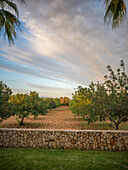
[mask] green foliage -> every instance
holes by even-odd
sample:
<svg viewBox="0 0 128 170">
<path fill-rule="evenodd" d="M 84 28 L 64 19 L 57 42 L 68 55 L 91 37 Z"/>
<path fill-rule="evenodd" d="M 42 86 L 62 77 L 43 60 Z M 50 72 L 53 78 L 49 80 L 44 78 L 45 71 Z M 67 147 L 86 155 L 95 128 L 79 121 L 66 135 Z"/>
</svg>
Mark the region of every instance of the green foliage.
<svg viewBox="0 0 128 170">
<path fill-rule="evenodd" d="M 11 109 L 14 114 L 18 116 L 17 120 L 20 125 L 24 124 L 23 123 L 24 118 L 28 117 L 28 116 L 30 113 L 31 107 L 31 103 L 30 98 L 28 94 L 19 94 L 19 93 L 15 95 L 12 95 L 9 101 L 9 102 L 12 106 L 12 107 Z"/>
<path fill-rule="evenodd" d="M 31 107 L 31 110 L 32 116 L 33 114 L 35 119 L 39 114 L 44 115 L 47 113 L 47 106 L 45 101 L 43 100 L 41 100 L 43 99 L 39 97 L 39 94 L 34 91 L 32 92 L 30 92 Z"/>
<path fill-rule="evenodd" d="M 56 107 L 58 107 L 60 106 L 60 99 L 58 98 L 53 99 L 54 103 L 55 101 Z"/>
<path fill-rule="evenodd" d="M 40 114 L 44 115 L 46 113 L 47 109 L 45 101 L 44 101 L 38 96 L 38 92 L 37 94 L 34 90 L 34 92 L 30 92 L 29 96 L 28 94 L 19 94 L 19 93 L 15 95 L 12 95 L 9 101 L 9 102 L 12 106 L 11 109 L 13 113 L 18 116 L 17 121 L 18 121 L 21 126 L 23 123 L 24 118 L 29 117 L 27 116 L 31 114 L 34 115 L 34 119 L 35 118 Z"/>
<path fill-rule="evenodd" d="M 60 100 L 57 98 L 53 99 L 55 98 L 46 98 L 44 99 L 47 105 L 47 108 L 50 109 L 55 109 L 55 108 L 60 106 Z"/>
<path fill-rule="evenodd" d="M 56 108 L 56 104 L 54 100 L 52 100 L 51 99 L 50 104 L 51 109 L 55 109 Z"/>
<path fill-rule="evenodd" d="M 73 96 L 73 99 L 70 105 L 71 109 L 75 114 L 83 116 L 84 119 L 88 121 L 88 123 L 94 122 L 98 120 L 102 121 L 108 118 L 116 125 L 116 129 L 118 130 L 119 124 L 124 121 L 128 121 L 128 77 L 125 72 L 124 63 L 121 59 L 121 69 L 117 68 L 117 73 L 115 74 L 112 68 L 109 65 L 107 68 L 110 73 L 110 75 L 108 76 L 104 76 L 105 80 L 104 83 L 100 84 L 101 83 L 95 83 L 97 84 L 91 83 L 89 86 L 89 88 L 85 88 L 79 87 Z"/>
<path fill-rule="evenodd" d="M 9 43 L 10 44 L 14 44 L 14 40 L 17 36 L 18 31 L 21 31 L 21 23 L 19 19 L 19 14 L 17 6 L 14 2 L 13 0 L 0 0 L 0 36 L 1 34 L 6 38 L 7 36 Z M 22 0 L 16 0 L 19 2 L 23 3 L 26 1 Z"/>
<path fill-rule="evenodd" d="M 105 0 L 105 3 L 107 7 L 106 12 L 104 18 L 105 24 L 107 21 L 108 25 L 111 21 L 112 19 L 112 28 L 115 28 L 116 27 L 123 22 L 123 21 L 126 16 L 126 6 L 124 0 Z"/>
<path fill-rule="evenodd" d="M 87 107 L 89 107 L 90 101 L 88 97 L 87 99 L 88 93 L 88 88 L 84 88 L 80 86 L 78 86 L 77 91 L 76 89 L 74 96 L 73 94 L 73 98 L 70 102 L 70 107 L 72 111 L 75 115 L 78 115 L 83 117 L 83 119 L 85 119 L 85 115 L 87 115 Z"/>
<path fill-rule="evenodd" d="M 123 121 L 127 121 L 128 119 L 128 77 L 125 72 L 124 62 L 121 60 L 120 68 L 117 69 L 117 73 L 115 74 L 112 68 L 109 65 L 107 68 L 110 73 L 110 76 L 105 76 L 105 80 L 104 85 L 106 89 L 107 93 L 107 95 L 105 99 L 104 113 L 108 116 L 110 120 L 114 122 L 116 126 L 116 129 L 118 129 L 118 125 Z"/>
<path fill-rule="evenodd" d="M 5 84 L 1 81 L 0 82 L 0 122 L 1 122 L 5 119 L 9 118 L 12 114 L 10 110 L 10 106 L 11 107 L 9 103 L 8 104 L 8 100 L 10 96 L 12 93 L 11 89 Z"/>
</svg>

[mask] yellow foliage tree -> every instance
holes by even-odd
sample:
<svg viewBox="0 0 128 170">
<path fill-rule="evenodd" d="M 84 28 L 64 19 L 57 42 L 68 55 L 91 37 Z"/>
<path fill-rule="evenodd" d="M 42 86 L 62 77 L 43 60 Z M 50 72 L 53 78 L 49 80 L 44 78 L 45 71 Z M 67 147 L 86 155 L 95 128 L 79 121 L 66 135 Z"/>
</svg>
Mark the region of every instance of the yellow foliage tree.
<svg viewBox="0 0 128 170">
<path fill-rule="evenodd" d="M 70 99 L 67 97 L 60 97 L 60 104 L 63 105 L 69 105 L 69 103 Z"/>
</svg>

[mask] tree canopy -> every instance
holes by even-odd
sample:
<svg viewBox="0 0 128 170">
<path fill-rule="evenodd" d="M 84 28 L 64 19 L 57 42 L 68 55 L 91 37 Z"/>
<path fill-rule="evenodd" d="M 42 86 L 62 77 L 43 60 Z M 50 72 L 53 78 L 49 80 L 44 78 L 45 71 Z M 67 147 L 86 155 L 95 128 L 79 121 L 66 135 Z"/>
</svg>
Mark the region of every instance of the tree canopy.
<svg viewBox="0 0 128 170">
<path fill-rule="evenodd" d="M 5 84 L 1 81 L 0 82 L 0 122 L 1 122 L 5 119 L 9 118 L 12 114 L 13 113 L 9 110 L 11 110 L 11 106 L 8 101 L 10 96 L 12 93 L 11 89 Z"/>
<path fill-rule="evenodd" d="M 20 125 L 23 125 L 24 118 L 26 118 L 30 115 L 33 115 L 35 119 L 39 114 L 43 115 L 46 114 L 47 110 L 46 104 L 44 100 L 43 100 L 39 97 L 38 92 L 37 94 L 34 90 L 33 92 L 30 92 L 30 94 L 23 94 L 18 93 L 15 95 L 11 95 L 10 100 L 9 98 L 9 102 L 11 105 L 11 109 L 14 114 L 18 116 L 17 118 L 17 122 L 18 121 Z"/>
<path fill-rule="evenodd" d="M 114 123 L 116 127 L 116 130 L 118 130 L 119 126 L 120 123 L 128 120 L 128 77 L 125 72 L 124 62 L 121 60 L 120 68 L 116 69 L 116 74 L 111 67 L 112 66 L 107 66 L 107 68 L 110 74 L 109 76 L 105 75 L 104 78 L 105 78 L 104 83 L 91 83 L 88 88 L 78 87 L 73 96 L 73 100 L 71 101 L 70 105 L 72 112 L 83 117 L 88 123 L 92 123 L 98 120 L 100 121 L 108 119 Z"/>
</svg>

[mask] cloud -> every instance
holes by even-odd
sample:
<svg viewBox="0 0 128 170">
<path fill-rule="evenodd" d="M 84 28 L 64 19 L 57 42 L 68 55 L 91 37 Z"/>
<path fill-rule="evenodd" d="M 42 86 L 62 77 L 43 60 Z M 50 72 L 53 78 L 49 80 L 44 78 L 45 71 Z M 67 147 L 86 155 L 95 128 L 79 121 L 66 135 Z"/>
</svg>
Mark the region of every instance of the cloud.
<svg viewBox="0 0 128 170">
<path fill-rule="evenodd" d="M 66 88 L 62 88 L 49 86 L 38 85 L 30 83 L 26 84 L 32 89 L 35 90 L 40 93 L 40 96 L 45 97 L 51 97 L 52 96 L 57 97 L 66 96 L 71 97 L 72 91 L 72 90 L 67 88 L 66 90 Z"/>
<path fill-rule="evenodd" d="M 127 69 L 128 63 L 128 58 L 127 54 L 128 50 L 128 33 L 127 35 L 128 26 L 127 21 L 118 28 L 114 30 L 106 26 L 103 22 L 104 11 L 105 7 L 103 1 L 97 0 L 49 0 L 29 0 L 26 6 L 19 6 L 21 19 L 24 22 L 25 30 L 22 34 L 22 38 L 16 41 L 15 46 L 8 47 L 7 43 L 1 43 L 4 41 L 0 40 L 1 49 L 2 53 L 0 54 L 5 62 L 0 64 L 0 68 L 9 72 L 15 72 L 18 74 L 22 74 L 36 77 L 45 81 L 48 79 L 52 81 L 63 82 L 63 88 L 61 87 L 58 91 L 69 88 L 69 91 L 78 85 L 83 85 L 87 86 L 91 81 L 102 81 L 105 74 L 107 73 L 106 68 L 107 65 L 112 65 L 112 67 L 117 68 L 121 59 L 125 61 Z M 50 94 L 56 93 L 57 89 L 55 90 L 57 84 L 53 84 L 53 91 L 48 89 L 46 91 Z M 41 93 L 40 84 L 36 83 L 36 89 L 39 88 Z M 64 93 L 68 93 L 68 91 Z"/>
</svg>

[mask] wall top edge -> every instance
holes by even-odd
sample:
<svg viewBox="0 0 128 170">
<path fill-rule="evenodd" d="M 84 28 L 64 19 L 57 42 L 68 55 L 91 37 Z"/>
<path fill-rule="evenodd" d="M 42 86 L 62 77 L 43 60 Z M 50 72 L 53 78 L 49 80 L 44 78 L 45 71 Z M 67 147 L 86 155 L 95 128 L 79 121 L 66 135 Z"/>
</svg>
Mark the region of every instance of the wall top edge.
<svg viewBox="0 0 128 170">
<path fill-rule="evenodd" d="M 50 131 L 61 132 L 117 132 L 118 133 L 123 132 L 124 133 L 128 133 L 128 130 L 73 130 L 59 129 L 29 129 L 15 128 L 0 128 L 0 131 L 7 131 L 5 130 L 12 131 L 14 130 L 19 131 L 48 131 L 52 132 Z"/>
</svg>

